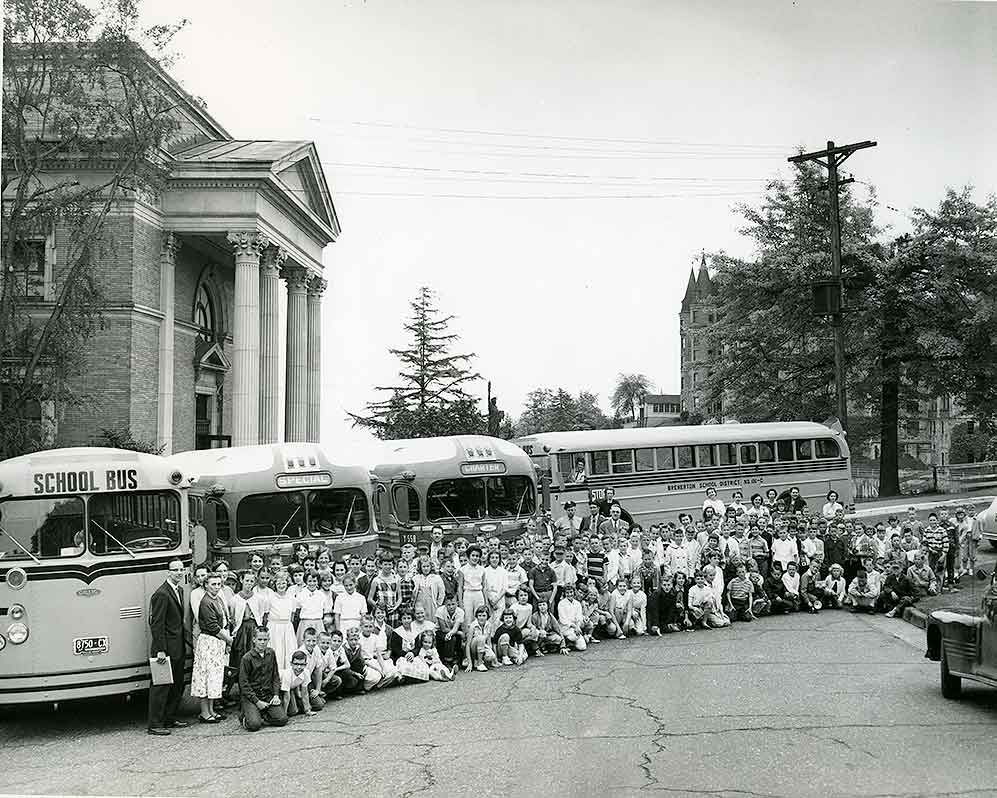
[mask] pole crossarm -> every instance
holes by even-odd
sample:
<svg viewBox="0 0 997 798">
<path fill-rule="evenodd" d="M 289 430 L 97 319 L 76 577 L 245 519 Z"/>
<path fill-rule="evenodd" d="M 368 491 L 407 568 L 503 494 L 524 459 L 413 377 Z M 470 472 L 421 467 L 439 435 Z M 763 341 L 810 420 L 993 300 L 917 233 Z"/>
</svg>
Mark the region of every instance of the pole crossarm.
<svg viewBox="0 0 997 798">
<path fill-rule="evenodd" d="M 821 150 L 790 157 L 786 160 L 791 163 L 801 163 L 810 161 L 818 163 L 828 169 L 829 163 L 819 159 L 826 158 L 834 163 L 839 164 L 856 151 L 863 149 L 877 146 L 877 141 L 867 141 L 833 147 L 833 141 L 829 147 Z M 839 154 L 844 157 L 836 158 Z"/>
</svg>

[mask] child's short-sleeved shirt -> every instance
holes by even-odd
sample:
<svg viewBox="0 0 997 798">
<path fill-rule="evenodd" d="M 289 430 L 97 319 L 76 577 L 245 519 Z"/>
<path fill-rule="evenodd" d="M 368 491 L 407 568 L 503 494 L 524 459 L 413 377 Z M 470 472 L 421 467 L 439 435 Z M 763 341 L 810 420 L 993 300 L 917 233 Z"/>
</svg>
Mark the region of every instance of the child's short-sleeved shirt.
<svg viewBox="0 0 997 798">
<path fill-rule="evenodd" d="M 367 609 L 367 603 L 365 598 L 357 592 L 349 593 L 343 592 L 336 597 L 333 612 L 341 617 L 340 627 L 344 633 L 347 629 L 358 626 Z"/>
<path fill-rule="evenodd" d="M 465 611 L 460 607 L 456 607 L 451 615 L 445 605 L 440 607 L 436 611 L 435 616 L 437 628 L 442 632 L 447 633 L 453 628 L 462 626 L 465 618 Z"/>
<path fill-rule="evenodd" d="M 300 619 L 318 620 L 322 618 L 326 597 L 324 593 L 320 590 L 312 591 L 306 588 L 297 595 L 297 604 L 300 610 Z"/>
<path fill-rule="evenodd" d="M 529 575 L 529 579 L 533 581 L 534 590 L 538 593 L 543 593 L 552 591 L 557 580 L 556 575 L 551 567 L 545 563 L 543 563 L 534 568 Z"/>
</svg>

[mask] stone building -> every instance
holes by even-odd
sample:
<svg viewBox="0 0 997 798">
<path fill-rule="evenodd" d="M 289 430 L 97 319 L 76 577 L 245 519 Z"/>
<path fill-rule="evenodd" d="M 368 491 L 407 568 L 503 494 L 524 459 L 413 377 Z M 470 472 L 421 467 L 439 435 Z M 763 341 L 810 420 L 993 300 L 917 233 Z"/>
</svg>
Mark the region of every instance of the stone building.
<svg viewBox="0 0 997 798">
<path fill-rule="evenodd" d="M 74 389 L 88 400 L 78 407 L 44 408 L 56 447 L 100 443 L 100 429 L 129 429 L 135 438 L 163 444 L 167 452 L 222 445 L 319 440 L 321 409 L 321 311 L 324 288 L 323 249 L 338 238 L 340 227 L 316 148 L 310 141 L 268 141 L 234 138 L 166 73 L 160 71 L 163 91 L 171 94 L 180 128 L 160 154 L 169 176 L 159 193 L 132 192 L 117 200 L 104 228 L 109 245 L 94 266 L 103 294 L 103 327 L 90 339 L 85 368 Z M 38 230 L 38 262 L 16 267 L 39 270 L 35 280 L 27 280 L 32 317 L 52 312 L 65 251 L 64 230 Z M 80 160 L 53 167 L 85 179 L 100 165 Z"/>
<path fill-rule="evenodd" d="M 708 341 L 707 333 L 713 324 L 715 311 L 709 301 L 715 290 L 707 267 L 704 253 L 697 273 L 691 269 L 679 316 L 681 348 L 680 355 L 681 381 L 680 386 L 681 410 L 691 415 L 698 414 L 706 418 L 722 418 L 723 410 L 719 403 L 707 403 L 704 394 L 705 381 L 711 372 L 715 354 Z"/>
<path fill-rule="evenodd" d="M 681 424 L 681 396 L 670 394 L 647 394 L 638 407 L 638 417 L 636 421 L 636 427 L 657 427 Z"/>
</svg>

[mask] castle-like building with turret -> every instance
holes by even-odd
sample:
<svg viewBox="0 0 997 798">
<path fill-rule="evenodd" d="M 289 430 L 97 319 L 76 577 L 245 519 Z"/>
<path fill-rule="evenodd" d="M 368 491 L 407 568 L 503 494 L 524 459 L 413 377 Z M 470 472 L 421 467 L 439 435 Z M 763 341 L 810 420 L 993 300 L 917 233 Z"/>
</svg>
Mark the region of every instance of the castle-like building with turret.
<svg viewBox="0 0 997 798">
<path fill-rule="evenodd" d="M 707 334 L 715 321 L 715 310 L 710 301 L 715 289 L 707 267 L 704 253 L 697 273 L 695 269 L 691 270 L 680 313 L 681 366 L 681 409 L 690 416 L 698 414 L 705 419 L 713 417 L 722 419 L 722 402 L 708 403 L 704 392 L 705 383 L 712 370 L 716 354 L 712 348 Z"/>
</svg>

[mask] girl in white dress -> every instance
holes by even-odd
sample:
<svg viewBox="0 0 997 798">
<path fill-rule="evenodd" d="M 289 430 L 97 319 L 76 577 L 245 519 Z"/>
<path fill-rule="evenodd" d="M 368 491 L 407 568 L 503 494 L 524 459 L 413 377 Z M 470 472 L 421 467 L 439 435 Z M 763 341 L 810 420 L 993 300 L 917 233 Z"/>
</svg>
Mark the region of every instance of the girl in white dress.
<svg viewBox="0 0 997 798">
<path fill-rule="evenodd" d="M 293 629 L 292 618 L 295 607 L 295 601 L 289 590 L 289 574 L 285 571 L 279 571 L 274 579 L 275 591 L 270 602 L 268 621 L 268 627 L 270 631 L 270 646 L 275 652 L 278 669 L 283 670 L 290 667 L 290 657 L 297 647 L 297 640 Z"/>
<path fill-rule="evenodd" d="M 437 609 L 443 605 L 446 590 L 443 580 L 434 570 L 431 559 L 427 556 L 423 556 L 416 562 L 416 572 L 414 576 L 413 607 L 422 607 L 425 611 L 425 617 L 431 619 L 435 618 Z"/>
<path fill-rule="evenodd" d="M 361 629 L 360 644 L 368 672 L 373 672 L 379 675 L 379 679 L 373 687 L 382 688 L 394 683 L 401 678 L 387 653 L 382 650 L 379 641 L 379 637 L 375 633 L 375 622 L 371 616 L 365 615 L 361 622 Z"/>
<path fill-rule="evenodd" d="M 392 655 L 395 659 L 395 664 L 401 676 L 419 681 L 429 681 L 429 669 L 426 663 L 418 658 L 419 634 L 412 626 L 413 616 L 412 611 L 408 608 L 403 606 L 400 614 L 401 624 L 392 631 L 390 646 Z"/>
<path fill-rule="evenodd" d="M 456 668 L 452 670 L 443 665 L 435 646 L 435 632 L 426 629 L 420 636 L 420 641 L 417 659 L 423 662 L 427 666 L 430 680 L 438 681 L 453 681 L 455 676 Z"/>
<path fill-rule="evenodd" d="M 640 578 L 634 578 L 631 584 L 631 588 L 633 596 L 632 612 L 633 628 L 637 635 L 644 636 L 647 632 L 647 604 L 648 598 L 645 592 Z"/>
<path fill-rule="evenodd" d="M 508 584 L 508 575 L 501 563 L 501 554 L 497 551 L 491 551 L 488 556 L 488 563 L 483 572 L 482 585 L 486 608 L 488 609 L 490 630 L 498 626 L 501 622 L 501 615 L 505 608 L 505 597 Z"/>
</svg>

